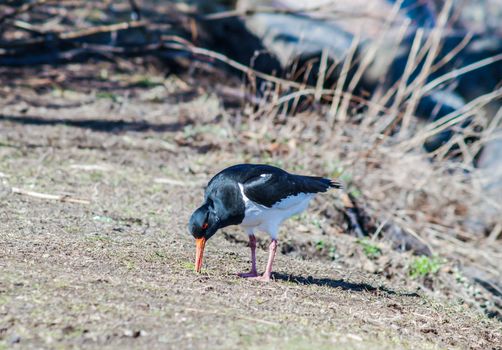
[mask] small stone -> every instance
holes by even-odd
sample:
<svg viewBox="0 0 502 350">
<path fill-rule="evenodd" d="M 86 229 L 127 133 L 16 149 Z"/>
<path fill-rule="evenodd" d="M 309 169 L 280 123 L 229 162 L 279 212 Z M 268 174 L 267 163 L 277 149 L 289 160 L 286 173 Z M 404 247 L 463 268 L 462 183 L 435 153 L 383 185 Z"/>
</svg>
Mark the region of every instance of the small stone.
<svg viewBox="0 0 502 350">
<path fill-rule="evenodd" d="M 145 334 L 147 333 L 141 330 L 130 330 L 128 329 L 124 331 L 124 336 L 129 337 L 135 338 L 139 337 L 143 335 L 147 335 Z"/>
<path fill-rule="evenodd" d="M 21 341 L 21 337 L 19 335 L 15 334 L 11 336 L 8 342 L 10 343 L 8 344 L 15 344 L 20 342 Z"/>
</svg>

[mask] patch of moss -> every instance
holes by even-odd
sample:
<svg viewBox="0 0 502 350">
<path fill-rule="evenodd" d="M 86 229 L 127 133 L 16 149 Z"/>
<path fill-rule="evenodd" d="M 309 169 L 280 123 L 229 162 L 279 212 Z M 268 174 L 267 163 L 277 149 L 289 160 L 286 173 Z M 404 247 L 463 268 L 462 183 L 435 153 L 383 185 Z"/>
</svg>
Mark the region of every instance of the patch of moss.
<svg viewBox="0 0 502 350">
<path fill-rule="evenodd" d="M 360 239 L 356 242 L 362 246 L 363 252 L 368 258 L 373 259 L 379 257 L 382 253 L 380 248 L 367 239 Z"/>
<path fill-rule="evenodd" d="M 437 273 L 443 263 L 442 260 L 436 257 L 419 256 L 421 257 L 414 258 L 411 263 L 409 267 L 409 275 L 413 278 L 424 277 L 432 275 Z"/>
</svg>

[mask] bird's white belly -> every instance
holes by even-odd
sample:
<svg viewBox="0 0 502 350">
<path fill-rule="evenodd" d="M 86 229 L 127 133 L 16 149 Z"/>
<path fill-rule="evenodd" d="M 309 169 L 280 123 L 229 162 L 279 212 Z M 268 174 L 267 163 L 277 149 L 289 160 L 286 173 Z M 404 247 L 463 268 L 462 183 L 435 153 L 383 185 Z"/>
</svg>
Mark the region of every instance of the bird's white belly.
<svg viewBox="0 0 502 350">
<path fill-rule="evenodd" d="M 273 239 L 277 237 L 279 226 L 283 221 L 292 216 L 303 212 L 307 207 L 314 194 L 301 193 L 297 195 L 287 197 L 275 204 L 270 208 L 254 202 L 245 196 L 242 186 L 240 185 L 242 197 L 245 203 L 245 215 L 241 224 L 248 232 L 253 232 L 255 229 L 269 233 Z"/>
</svg>

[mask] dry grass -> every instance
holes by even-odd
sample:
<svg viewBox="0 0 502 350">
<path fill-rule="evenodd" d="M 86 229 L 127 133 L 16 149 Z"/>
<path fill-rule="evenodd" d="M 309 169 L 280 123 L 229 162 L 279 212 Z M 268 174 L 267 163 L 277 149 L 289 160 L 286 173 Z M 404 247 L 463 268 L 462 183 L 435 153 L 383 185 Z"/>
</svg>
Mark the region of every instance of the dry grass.
<svg viewBox="0 0 502 350">
<path fill-rule="evenodd" d="M 407 72 L 391 90 L 368 101 L 343 90 L 344 80 L 332 89 L 324 87 L 321 79 L 330 68 L 325 58 L 316 87 L 260 74 L 217 53 L 192 47 L 193 52 L 218 59 L 244 71 L 251 83 L 242 84 L 222 72 L 211 70 L 163 78 L 156 68 L 119 61 L 114 64 L 95 63 L 45 69 L 41 78 L 37 69 L 1 71 L 7 82 L 1 89 L 0 149 L 0 198 L 8 198 L 0 204 L 0 269 L 0 347 L 74 346 L 89 347 L 172 347 L 191 348 L 199 346 L 265 348 L 273 346 L 372 348 L 497 348 L 502 336 L 499 322 L 484 318 L 482 312 L 499 310 L 501 301 L 472 279 L 472 272 L 484 280 L 502 280 L 502 256 L 500 204 L 482 189 L 487 176 L 473 165 L 474 157 L 484 143 L 498 136 L 502 111 L 489 120 L 484 106 L 502 95 L 500 89 L 471 101 L 466 107 L 432 124 L 422 125 L 412 118 L 417 99 L 454 74 L 427 81 L 432 71 L 448 58 L 436 57 L 441 38 L 441 25 L 424 44 L 422 34 L 418 34 L 409 56 Z M 238 279 L 232 274 L 248 267 L 245 239 L 232 228 L 219 235 L 209 244 L 207 273 L 196 278 L 192 273 L 192 241 L 186 234 L 186 219 L 202 197 L 202 186 L 215 171 L 237 162 L 263 162 L 278 165 L 295 172 L 340 177 L 373 221 L 374 236 L 361 242 L 345 234 L 347 229 L 338 192 L 319 198 L 309 214 L 288 222 L 282 236 L 282 254 L 278 260 L 276 282 L 263 287 Z M 410 252 L 396 252 L 383 238 L 386 223 L 395 223 L 430 247 L 440 263 L 437 273 L 416 278 L 410 276 L 415 259 Z M 433 154 L 423 152 L 423 141 L 447 127 L 457 126 L 469 117 L 474 121 Z M 256 76 L 270 82 L 262 98 L 254 97 Z M 295 115 L 288 114 L 287 104 L 297 105 L 306 98 L 314 103 Z M 235 107 L 235 96 L 229 105 L 225 88 L 250 96 Z M 66 197 L 91 199 L 90 205 L 63 202 Z M 414 81 L 408 81 L 421 59 L 427 61 Z M 341 65 L 344 75 L 353 63 L 351 58 Z M 33 198 L 25 193 L 44 194 L 48 201 Z M 360 69 L 372 63 L 371 50 Z M 488 63 L 482 62 L 455 73 L 461 73 Z M 475 142 L 465 143 L 464 136 L 476 136 Z M 22 189 L 24 194 L 9 193 L 11 187 Z M 441 18 L 446 21 L 449 14 L 447 6 Z"/>
</svg>

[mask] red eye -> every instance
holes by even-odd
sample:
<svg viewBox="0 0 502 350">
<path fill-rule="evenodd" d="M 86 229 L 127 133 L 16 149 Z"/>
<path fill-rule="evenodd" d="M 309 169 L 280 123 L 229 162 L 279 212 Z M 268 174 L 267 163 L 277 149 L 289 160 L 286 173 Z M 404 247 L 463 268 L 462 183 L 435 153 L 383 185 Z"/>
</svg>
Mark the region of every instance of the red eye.
<svg viewBox="0 0 502 350">
<path fill-rule="evenodd" d="M 208 225 L 207 221 L 206 223 L 203 224 L 202 227 L 203 230 L 207 229 Z"/>
</svg>

